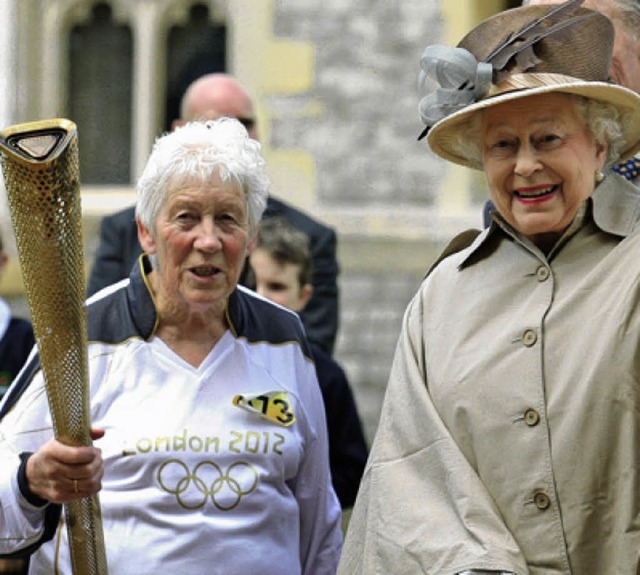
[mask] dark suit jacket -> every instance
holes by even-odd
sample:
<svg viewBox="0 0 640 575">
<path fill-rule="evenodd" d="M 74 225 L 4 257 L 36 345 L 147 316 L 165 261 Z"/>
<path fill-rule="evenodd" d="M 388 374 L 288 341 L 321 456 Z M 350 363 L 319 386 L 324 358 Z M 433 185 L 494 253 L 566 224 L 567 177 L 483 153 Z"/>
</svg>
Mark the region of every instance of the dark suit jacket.
<svg viewBox="0 0 640 575">
<path fill-rule="evenodd" d="M 316 344 L 331 355 L 333 351 L 338 327 L 339 309 L 339 298 L 337 280 L 339 270 L 336 251 L 337 240 L 335 231 L 288 204 L 270 196 L 263 217 L 283 216 L 290 224 L 303 232 L 309 237 L 313 266 L 312 282 L 314 289 L 312 297 L 300 315 L 310 341 Z M 132 267 L 142 252 L 138 240 L 134 208 L 130 207 L 103 218 L 100 228 L 100 239 L 88 283 L 88 296 L 107 286 L 128 277 Z"/>
<path fill-rule="evenodd" d="M 324 403 L 328 429 L 330 466 L 333 486 L 343 509 L 353 507 L 368 457 L 368 450 L 353 394 L 345 373 L 339 364 L 312 343 L 311 347 L 319 383 Z"/>
<path fill-rule="evenodd" d="M 35 344 L 35 339 L 33 330 L 30 322 L 21 318 L 12 317 L 6 332 L 0 342 L 0 399 L 2 397 L 23 366 L 31 350 Z"/>
<path fill-rule="evenodd" d="M 89 279 L 87 291 L 88 295 L 92 295 L 104 287 L 129 277 L 132 266 L 137 260 L 142 251 L 138 238 L 137 227 L 135 221 L 135 207 L 129 207 L 103 218 L 100 225 L 100 237 Z"/>
</svg>

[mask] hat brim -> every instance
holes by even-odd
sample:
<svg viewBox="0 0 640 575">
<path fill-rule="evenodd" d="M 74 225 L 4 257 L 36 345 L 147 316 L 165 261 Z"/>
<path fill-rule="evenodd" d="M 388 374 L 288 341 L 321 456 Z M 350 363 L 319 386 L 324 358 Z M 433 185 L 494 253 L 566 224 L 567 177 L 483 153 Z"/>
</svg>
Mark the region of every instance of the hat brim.
<svg viewBox="0 0 640 575">
<path fill-rule="evenodd" d="M 619 158 L 624 159 L 631 157 L 640 150 L 640 95 L 625 87 L 604 82 L 588 82 L 575 80 L 576 82 L 556 83 L 508 92 L 484 99 L 450 115 L 436 123 L 428 133 L 427 140 L 432 151 L 446 160 L 478 170 L 484 169 L 482 163 L 477 163 L 475 159 L 463 156 L 454 144 L 459 135 L 468 125 L 471 116 L 489 107 L 527 97 L 555 92 L 573 94 L 614 105 L 623 114 L 628 114 L 621 126 L 625 143 Z"/>
</svg>

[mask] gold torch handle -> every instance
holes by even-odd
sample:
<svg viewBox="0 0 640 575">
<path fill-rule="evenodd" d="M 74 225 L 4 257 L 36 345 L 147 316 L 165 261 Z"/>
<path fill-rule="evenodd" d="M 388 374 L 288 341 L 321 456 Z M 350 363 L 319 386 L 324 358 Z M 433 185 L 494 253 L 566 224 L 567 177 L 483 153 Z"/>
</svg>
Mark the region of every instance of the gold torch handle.
<svg viewBox="0 0 640 575">
<path fill-rule="evenodd" d="M 69 120 L 54 119 L 17 125 L 0 132 L 0 154 L 20 264 L 43 373 L 56 438 L 69 445 L 91 445 L 90 424 L 85 294 L 77 133 L 76 125 Z M 73 573 L 79 575 L 107 575 L 107 568 L 99 500 L 97 495 L 64 505 L 70 546 Z"/>
</svg>

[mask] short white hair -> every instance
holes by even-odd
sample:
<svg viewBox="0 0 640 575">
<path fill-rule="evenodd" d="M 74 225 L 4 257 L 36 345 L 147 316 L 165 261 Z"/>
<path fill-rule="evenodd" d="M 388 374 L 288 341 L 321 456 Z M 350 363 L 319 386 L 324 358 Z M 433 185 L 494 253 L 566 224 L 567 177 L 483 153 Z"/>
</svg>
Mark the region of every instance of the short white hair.
<svg viewBox="0 0 640 575">
<path fill-rule="evenodd" d="M 269 183 L 260 143 L 249 137 L 243 125 L 235 119 L 221 118 L 205 122 L 190 122 L 158 138 L 137 185 L 137 195 L 136 214 L 146 228 L 153 229 L 155 220 L 166 200 L 167 188 L 184 182 L 207 183 L 216 173 L 224 182 L 235 181 L 244 192 L 250 233 L 254 234 L 266 205 Z"/>
</svg>

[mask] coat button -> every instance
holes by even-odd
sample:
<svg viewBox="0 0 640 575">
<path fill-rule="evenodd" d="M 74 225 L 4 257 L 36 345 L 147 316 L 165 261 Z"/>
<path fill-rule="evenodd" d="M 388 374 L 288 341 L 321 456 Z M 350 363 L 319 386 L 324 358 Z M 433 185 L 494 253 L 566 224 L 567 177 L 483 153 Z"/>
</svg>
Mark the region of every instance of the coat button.
<svg viewBox="0 0 640 575">
<path fill-rule="evenodd" d="M 538 424 L 540 420 L 540 416 L 538 412 L 534 409 L 530 408 L 525 411 L 524 416 L 524 420 L 527 426 L 534 426 Z"/>
<path fill-rule="evenodd" d="M 534 495 L 534 502 L 537 508 L 541 510 L 545 510 L 549 508 L 551 504 L 550 498 L 546 493 L 542 492 L 536 492 Z"/>
<path fill-rule="evenodd" d="M 524 332 L 523 337 L 523 342 L 525 346 L 530 347 L 532 346 L 536 343 L 537 339 L 537 335 L 535 331 L 529 329 Z"/>
<path fill-rule="evenodd" d="M 536 274 L 538 281 L 543 282 L 547 280 L 549 278 L 550 274 L 550 270 L 545 266 L 541 266 L 536 269 Z"/>
</svg>

